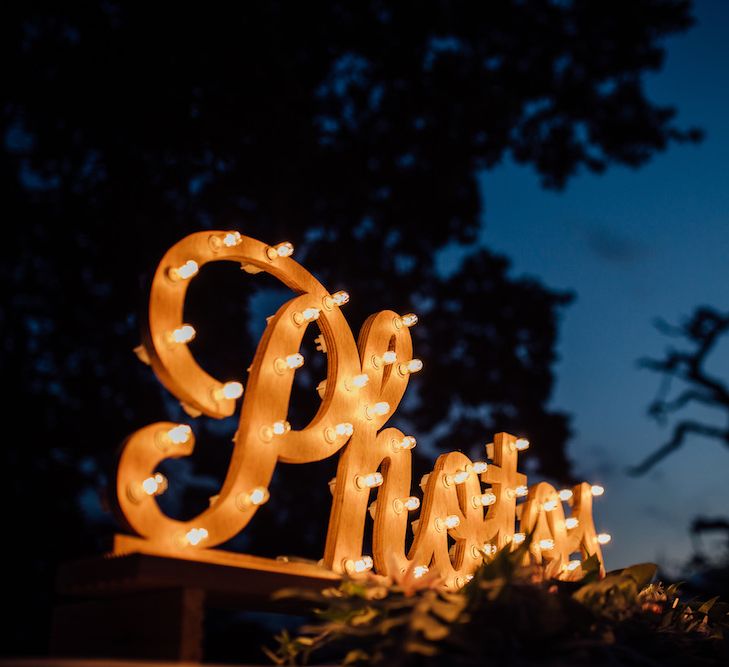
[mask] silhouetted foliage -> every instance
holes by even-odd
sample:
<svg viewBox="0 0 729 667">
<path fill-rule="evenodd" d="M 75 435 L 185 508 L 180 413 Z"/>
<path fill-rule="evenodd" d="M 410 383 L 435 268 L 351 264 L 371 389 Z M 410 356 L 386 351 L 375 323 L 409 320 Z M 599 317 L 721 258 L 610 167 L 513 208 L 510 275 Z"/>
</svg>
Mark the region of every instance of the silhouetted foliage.
<svg viewBox="0 0 729 667">
<path fill-rule="evenodd" d="M 560 187 L 581 168 L 599 171 L 614 163 L 638 166 L 671 142 L 698 139 L 698 132 L 675 127 L 672 109 L 655 105 L 644 96 L 640 77 L 663 62 L 660 38 L 691 26 L 690 3 L 678 0 L 462 3 L 247 3 L 235 10 L 179 4 L 14 2 L 0 23 L 0 47 L 6 64 L 1 109 L 3 148 L 0 175 L 6 191 L 0 282 L 6 410 L 21 434 L 2 449 L 2 463 L 13 508 L 4 525 L 24 554 L 21 573 L 10 582 L 10 596 L 18 599 L 6 651 L 39 650 L 57 560 L 98 551 L 114 528 L 101 499 L 112 468 L 114 444 L 145 423 L 184 416 L 133 354 L 149 274 L 167 246 L 191 231 L 232 228 L 261 239 L 294 241 L 298 258 L 332 289 L 345 287 L 353 296 L 346 313 L 355 331 L 368 313 L 385 308 L 421 314 L 414 345 L 427 366 L 396 418 L 439 447 L 480 448 L 495 429 L 530 434 L 536 445 L 529 453 L 545 476 L 569 477 L 564 448 L 570 429 L 567 415 L 548 409 L 558 314 L 570 298 L 509 274 L 508 262 L 476 244 L 483 207 L 475 175 L 509 156 L 534 166 L 548 187 Z M 286 297 L 272 281 L 213 266 L 196 279 L 185 315 L 202 330 L 191 348 L 217 376 L 244 377 L 265 315 Z M 283 519 L 264 509 L 238 545 L 271 555 L 286 550 L 314 557 L 320 554 L 329 499 L 326 483 L 334 461 L 306 471 L 282 465 L 274 483 L 274 501 L 288 509 Z M 185 491 L 163 497 L 169 512 L 189 515 L 203 508 L 222 476 L 236 424 L 203 421 L 195 426 L 199 442 L 193 461 L 176 462 L 174 479 Z M 291 419 L 300 425 L 313 408 L 320 363 L 311 352 Z M 453 245 L 466 252 L 465 262 L 438 270 Z"/>
<path fill-rule="evenodd" d="M 665 443 L 629 471 L 635 475 L 644 474 L 666 457 L 699 436 L 715 440 L 729 448 L 729 386 L 711 367 L 718 357 L 717 349 L 729 334 L 729 314 L 707 306 L 700 306 L 677 327 L 660 320 L 656 323 L 659 330 L 684 344 L 681 348 L 670 347 L 661 359 L 642 359 L 640 365 L 663 375 L 658 394 L 647 410 L 662 425 L 674 418 L 671 436 Z M 695 590 L 703 592 L 707 591 L 724 596 L 729 595 L 729 519 L 701 517 L 694 518 L 690 531 L 694 540 L 694 554 L 685 569 Z M 708 555 L 700 542 L 701 535 L 723 533 L 726 539 L 719 549 Z M 711 421 L 710 413 L 692 414 L 691 409 L 697 406 L 711 409 L 718 417 Z"/>
</svg>

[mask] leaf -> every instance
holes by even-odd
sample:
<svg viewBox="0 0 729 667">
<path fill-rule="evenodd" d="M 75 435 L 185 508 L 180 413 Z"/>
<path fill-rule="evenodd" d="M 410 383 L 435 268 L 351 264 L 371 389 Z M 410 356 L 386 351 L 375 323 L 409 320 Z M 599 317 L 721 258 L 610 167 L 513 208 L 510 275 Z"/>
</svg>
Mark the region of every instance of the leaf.
<svg viewBox="0 0 729 667">
<path fill-rule="evenodd" d="M 365 609 L 359 612 L 352 617 L 350 621 L 351 625 L 355 626 L 362 626 L 370 623 L 371 621 L 379 616 L 379 612 L 371 607 L 366 607 Z"/>
<path fill-rule="evenodd" d="M 719 600 L 720 596 L 715 596 L 701 605 L 698 610 L 699 613 L 708 614 L 716 602 Z"/>
<path fill-rule="evenodd" d="M 633 578 L 637 584 L 639 590 L 641 590 L 651 583 L 655 577 L 658 569 L 657 565 L 650 563 L 644 563 L 631 566 L 622 570 L 621 574 L 625 576 L 629 576 Z"/>
<path fill-rule="evenodd" d="M 410 653 L 414 653 L 430 657 L 437 653 L 437 649 L 432 645 L 421 642 L 415 640 L 411 640 L 405 643 L 405 650 Z"/>
<path fill-rule="evenodd" d="M 450 629 L 445 625 L 441 623 L 427 613 L 422 613 L 415 616 L 410 624 L 412 628 L 421 632 L 426 639 L 437 641 L 443 639 L 450 633 Z"/>
<path fill-rule="evenodd" d="M 361 649 L 353 649 L 347 653 L 342 662 L 343 665 L 348 665 L 355 664 L 361 662 L 370 662 L 370 656 L 366 652 Z"/>
<path fill-rule="evenodd" d="M 583 573 L 583 577 L 580 581 L 586 584 L 598 580 L 600 576 L 601 563 L 596 553 L 591 555 L 583 561 L 581 568 Z"/>
</svg>

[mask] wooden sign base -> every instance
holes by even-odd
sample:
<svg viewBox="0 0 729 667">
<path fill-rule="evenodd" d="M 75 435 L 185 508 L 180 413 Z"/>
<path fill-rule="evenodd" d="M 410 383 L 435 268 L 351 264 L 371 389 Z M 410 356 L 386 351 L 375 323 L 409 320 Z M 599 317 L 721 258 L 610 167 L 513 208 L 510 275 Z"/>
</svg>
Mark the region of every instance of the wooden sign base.
<svg viewBox="0 0 729 667">
<path fill-rule="evenodd" d="M 202 660 L 203 630 L 206 609 L 244 609 L 248 611 L 284 611 L 269 598 L 274 591 L 288 587 L 319 589 L 336 584 L 339 576 L 330 571 L 309 563 L 281 561 L 217 551 L 224 556 L 237 559 L 235 565 L 199 561 L 200 552 L 196 553 L 198 560 L 188 560 L 138 553 L 70 562 L 62 565 L 57 578 L 57 592 L 66 599 L 54 611 L 50 653 L 56 656 L 124 658 L 128 657 L 164 660 L 197 661 Z M 287 602 L 286 613 L 297 612 Z"/>
</svg>

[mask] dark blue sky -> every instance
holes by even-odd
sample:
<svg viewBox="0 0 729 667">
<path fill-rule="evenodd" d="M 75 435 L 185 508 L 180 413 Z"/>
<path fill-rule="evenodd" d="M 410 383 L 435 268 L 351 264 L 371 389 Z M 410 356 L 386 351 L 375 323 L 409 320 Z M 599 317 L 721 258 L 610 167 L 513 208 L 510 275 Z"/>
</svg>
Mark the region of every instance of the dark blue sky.
<svg viewBox="0 0 729 667">
<path fill-rule="evenodd" d="M 729 285 L 729 1 L 697 2 L 698 23 L 690 32 L 667 42 L 668 56 L 663 71 L 646 80 L 652 100 L 678 106 L 680 124 L 703 126 L 707 136 L 701 145 L 675 146 L 639 170 L 613 168 L 603 176 L 583 175 L 573 180 L 564 193 L 544 192 L 533 172 L 508 163 L 483 176 L 485 208 L 482 243 L 512 258 L 514 275 L 534 275 L 552 288 L 575 290 L 578 300 L 566 310 L 561 326 L 560 355 L 553 405 L 573 414 L 576 433 L 568 451 L 583 476 L 606 485 L 607 493 L 596 505 L 597 526 L 613 533 L 613 544 L 605 549 L 609 568 L 650 559 L 677 566 L 692 552 L 687 527 L 696 514 L 729 515 L 729 450 L 711 440 L 695 439 L 643 478 L 629 478 L 623 471 L 664 442 L 670 432 L 647 418 L 645 409 L 658 387 L 658 376 L 636 367 L 637 357 L 660 354 L 668 343 L 651 324 L 659 316 L 675 322 L 701 303 L 727 310 Z M 715 371 L 729 379 L 729 343 L 717 350 Z"/>
</svg>

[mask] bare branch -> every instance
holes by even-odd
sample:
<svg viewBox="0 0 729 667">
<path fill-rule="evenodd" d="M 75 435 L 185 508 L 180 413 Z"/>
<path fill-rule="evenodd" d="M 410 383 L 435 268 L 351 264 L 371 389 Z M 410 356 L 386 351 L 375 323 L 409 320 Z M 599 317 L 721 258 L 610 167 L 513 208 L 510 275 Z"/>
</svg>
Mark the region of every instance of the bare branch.
<svg viewBox="0 0 729 667">
<path fill-rule="evenodd" d="M 693 421 L 681 421 L 674 429 L 671 439 L 636 466 L 629 468 L 627 473 L 633 476 L 638 476 L 644 474 L 660 461 L 674 451 L 678 449 L 683 445 L 687 435 L 692 434 L 721 439 L 729 443 L 729 430 L 703 424 Z"/>
</svg>

